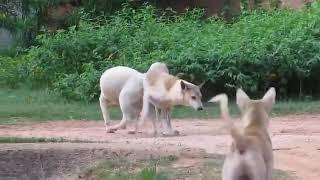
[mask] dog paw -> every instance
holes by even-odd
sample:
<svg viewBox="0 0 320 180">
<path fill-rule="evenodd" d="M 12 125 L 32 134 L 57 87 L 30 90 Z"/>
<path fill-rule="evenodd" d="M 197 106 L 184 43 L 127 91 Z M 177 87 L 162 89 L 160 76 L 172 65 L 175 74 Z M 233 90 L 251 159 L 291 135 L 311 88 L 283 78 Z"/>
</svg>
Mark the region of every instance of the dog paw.
<svg viewBox="0 0 320 180">
<path fill-rule="evenodd" d="M 107 133 L 115 133 L 116 129 L 108 128 L 106 130 Z"/>
<path fill-rule="evenodd" d="M 158 134 L 157 131 L 153 131 L 152 133 L 153 137 L 157 137 Z"/>
<path fill-rule="evenodd" d="M 168 132 L 162 132 L 162 135 L 166 137 L 174 136 L 178 136 L 180 134 L 179 131 L 175 130 L 174 131 Z"/>
<path fill-rule="evenodd" d="M 128 131 L 128 134 L 136 134 L 136 131 L 135 130 L 132 130 Z"/>
<path fill-rule="evenodd" d="M 174 130 L 173 133 L 173 134 L 177 136 L 181 134 L 180 133 L 178 130 Z"/>
</svg>

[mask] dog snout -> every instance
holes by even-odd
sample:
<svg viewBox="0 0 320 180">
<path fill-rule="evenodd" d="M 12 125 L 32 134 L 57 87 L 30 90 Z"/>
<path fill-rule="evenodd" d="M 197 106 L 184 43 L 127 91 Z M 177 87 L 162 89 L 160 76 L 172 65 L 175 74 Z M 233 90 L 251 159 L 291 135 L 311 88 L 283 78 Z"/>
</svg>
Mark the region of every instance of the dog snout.
<svg viewBox="0 0 320 180">
<path fill-rule="evenodd" d="M 203 110 L 203 107 L 199 107 L 198 106 L 197 111 L 199 111 Z"/>
</svg>

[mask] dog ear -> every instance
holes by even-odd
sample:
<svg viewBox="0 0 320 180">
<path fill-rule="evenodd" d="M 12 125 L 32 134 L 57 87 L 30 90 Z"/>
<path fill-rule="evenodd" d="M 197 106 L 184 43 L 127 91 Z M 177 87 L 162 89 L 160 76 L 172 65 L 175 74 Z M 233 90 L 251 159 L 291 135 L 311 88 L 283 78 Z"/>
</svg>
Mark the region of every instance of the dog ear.
<svg viewBox="0 0 320 180">
<path fill-rule="evenodd" d="M 187 90 L 188 88 L 186 83 L 182 80 L 180 81 L 181 89 L 183 90 Z"/>
<path fill-rule="evenodd" d="M 246 107 L 247 103 L 251 100 L 250 99 L 247 95 L 242 89 L 238 89 L 236 95 L 236 102 L 241 112 L 243 112 Z"/>
<path fill-rule="evenodd" d="M 273 104 L 275 103 L 276 93 L 275 88 L 271 87 L 265 94 L 263 98 L 262 99 L 263 103 L 265 107 L 266 112 L 269 113 L 271 112 Z"/>
</svg>

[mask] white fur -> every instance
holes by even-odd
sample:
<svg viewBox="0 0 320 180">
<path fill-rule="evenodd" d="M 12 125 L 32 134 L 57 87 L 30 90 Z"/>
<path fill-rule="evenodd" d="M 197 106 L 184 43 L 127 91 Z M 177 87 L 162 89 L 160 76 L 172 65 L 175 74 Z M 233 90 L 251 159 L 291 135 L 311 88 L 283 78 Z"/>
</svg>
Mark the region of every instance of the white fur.
<svg viewBox="0 0 320 180">
<path fill-rule="evenodd" d="M 130 68 L 122 66 L 118 66 L 109 69 L 105 71 L 102 75 L 100 79 L 100 86 L 101 92 L 99 100 L 101 109 L 105 123 L 106 131 L 109 132 L 113 132 L 119 128 L 125 128 L 127 120 L 137 120 L 141 111 L 142 107 L 143 87 L 143 80 L 144 74 Z M 113 127 L 108 127 L 109 121 L 110 120 L 109 113 L 109 107 L 113 105 L 120 105 L 121 110 L 123 115 L 121 122 L 117 125 Z"/>
</svg>

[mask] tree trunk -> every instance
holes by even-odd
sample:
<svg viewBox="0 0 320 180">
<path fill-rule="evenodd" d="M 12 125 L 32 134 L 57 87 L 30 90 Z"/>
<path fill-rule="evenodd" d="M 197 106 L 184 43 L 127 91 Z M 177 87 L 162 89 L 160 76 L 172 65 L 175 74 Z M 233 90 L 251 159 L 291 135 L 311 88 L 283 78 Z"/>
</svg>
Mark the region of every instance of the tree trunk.
<svg viewBox="0 0 320 180">
<path fill-rule="evenodd" d="M 303 80 L 301 77 L 299 80 L 299 98 L 301 101 L 303 94 Z"/>
<path fill-rule="evenodd" d="M 236 16 L 240 14 L 241 10 L 241 5 L 240 0 L 231 0 L 229 1 L 230 3 L 230 9 L 232 16 Z"/>
<path fill-rule="evenodd" d="M 248 9 L 250 10 L 254 10 L 256 7 L 255 0 L 248 0 Z"/>
<path fill-rule="evenodd" d="M 261 4 L 261 8 L 262 7 L 265 9 L 270 9 L 271 7 L 271 0 L 262 0 L 260 4 Z"/>
</svg>

